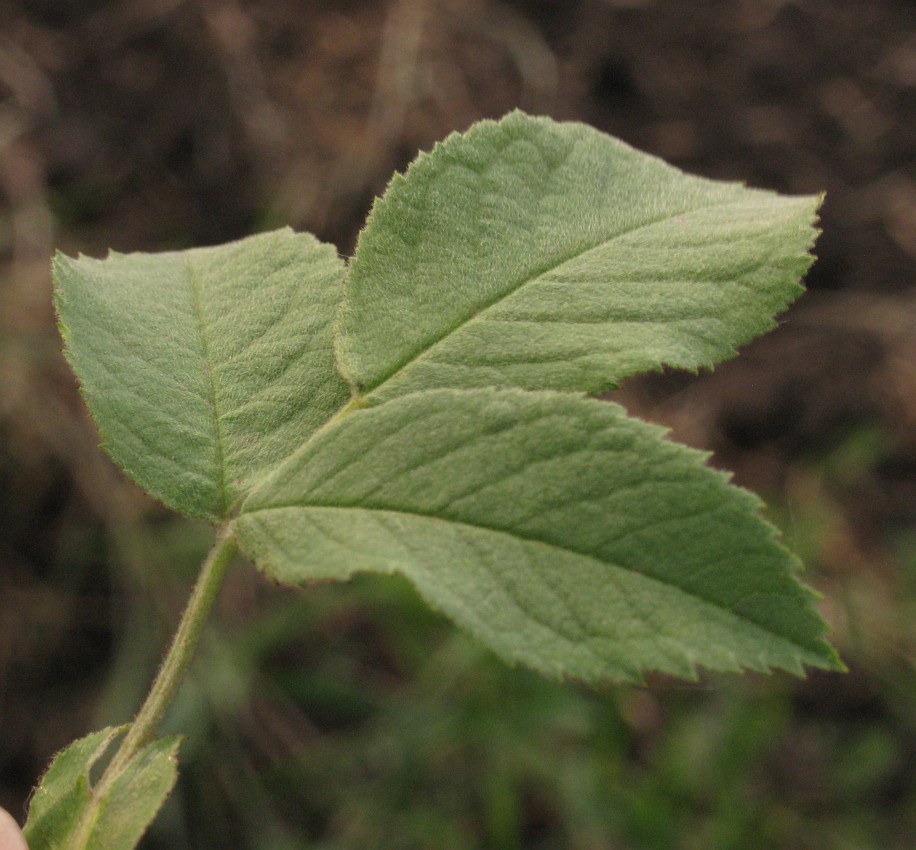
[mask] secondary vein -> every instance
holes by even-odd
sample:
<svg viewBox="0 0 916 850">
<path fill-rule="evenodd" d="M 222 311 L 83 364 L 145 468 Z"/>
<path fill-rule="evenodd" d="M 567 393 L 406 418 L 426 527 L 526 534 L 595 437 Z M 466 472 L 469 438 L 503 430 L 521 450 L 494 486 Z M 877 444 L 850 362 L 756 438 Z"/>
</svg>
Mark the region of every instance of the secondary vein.
<svg viewBox="0 0 916 850">
<path fill-rule="evenodd" d="M 242 516 L 251 516 L 255 514 L 291 509 L 329 511 L 363 511 L 367 513 L 406 517 L 460 526 L 474 530 L 506 535 L 515 541 L 542 546 L 595 561 L 603 565 L 637 575 L 650 583 L 656 583 L 678 591 L 718 610 L 744 624 L 758 629 L 779 642 L 806 653 L 805 663 L 816 664 L 812 657 L 819 657 L 816 649 L 777 632 L 769 626 L 716 601 L 705 597 L 691 589 L 674 582 L 650 575 L 634 568 L 606 560 L 594 552 L 558 543 L 535 536 L 493 525 L 439 516 L 421 511 L 358 505 L 353 506 L 315 503 L 301 503 L 291 502 L 257 507 L 246 511 Z"/>
<path fill-rule="evenodd" d="M 519 290 L 570 262 L 626 236 L 658 224 L 719 206 L 725 207 L 740 205 L 740 201 L 718 199 L 711 203 L 704 204 L 674 213 L 667 212 L 657 217 L 598 240 L 593 244 L 567 252 L 559 258 L 541 266 L 530 272 L 487 301 L 478 305 L 474 311 L 446 329 L 436 338 L 424 344 L 422 348 L 413 351 L 401 360 L 371 386 L 366 388 L 366 395 L 370 395 L 380 389 L 383 385 L 396 378 L 411 364 L 429 355 L 432 350 L 443 343 L 466 326 L 483 315 L 488 310 L 509 298 Z"/>
</svg>

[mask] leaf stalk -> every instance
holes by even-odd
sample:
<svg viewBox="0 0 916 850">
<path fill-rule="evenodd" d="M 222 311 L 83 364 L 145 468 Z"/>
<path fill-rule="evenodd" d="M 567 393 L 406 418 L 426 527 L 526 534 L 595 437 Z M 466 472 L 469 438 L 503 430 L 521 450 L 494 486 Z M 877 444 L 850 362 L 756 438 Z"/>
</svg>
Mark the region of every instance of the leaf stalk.
<svg viewBox="0 0 916 850">
<path fill-rule="evenodd" d="M 221 528 L 214 544 L 203 563 L 200 573 L 171 644 L 149 693 L 144 703 L 99 783 L 100 790 L 117 777 L 119 773 L 139 751 L 154 741 L 159 727 L 176 695 L 194 653 L 203 629 L 231 562 L 239 549 L 228 524 Z"/>
</svg>

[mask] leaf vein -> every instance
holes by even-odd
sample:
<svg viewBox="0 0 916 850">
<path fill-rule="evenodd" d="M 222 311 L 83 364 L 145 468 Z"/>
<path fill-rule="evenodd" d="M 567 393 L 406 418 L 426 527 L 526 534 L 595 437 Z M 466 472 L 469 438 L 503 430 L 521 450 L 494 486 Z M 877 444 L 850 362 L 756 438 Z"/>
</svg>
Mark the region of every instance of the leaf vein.
<svg viewBox="0 0 916 850">
<path fill-rule="evenodd" d="M 214 479 L 217 486 L 217 514 L 222 517 L 226 515 L 228 504 L 223 434 L 216 382 L 211 357 L 211 345 L 204 316 L 201 283 L 188 255 L 185 263 L 192 296 L 192 301 L 202 353 L 202 367 L 206 381 L 208 395 L 206 400 L 211 410 L 214 441 L 214 461 L 216 468 Z"/>
<path fill-rule="evenodd" d="M 522 541 L 580 556 L 607 566 L 615 567 L 635 573 L 648 582 L 669 586 L 702 603 L 711 606 L 746 625 L 750 625 L 782 643 L 810 653 L 812 648 L 797 643 L 773 630 L 766 625 L 735 612 L 732 607 L 723 605 L 675 582 L 657 578 L 627 566 L 615 564 L 606 560 L 592 552 L 558 544 L 538 537 L 484 524 L 442 517 L 416 510 L 398 509 L 359 505 L 344 505 L 290 502 L 263 506 L 249 509 L 241 517 L 276 510 L 313 508 L 323 510 L 363 511 L 372 514 L 400 515 L 411 518 L 419 518 L 504 535 L 516 542 Z"/>
<path fill-rule="evenodd" d="M 470 323 L 478 319 L 487 311 L 507 299 L 527 285 L 551 273 L 571 261 L 623 238 L 663 222 L 673 221 L 704 210 L 712 209 L 718 206 L 727 207 L 741 205 L 731 199 L 724 201 L 718 197 L 715 201 L 686 209 L 673 215 L 668 210 L 662 215 L 601 239 L 586 247 L 568 251 L 560 257 L 532 270 L 523 277 L 478 306 L 472 313 L 459 319 L 456 323 L 444 330 L 437 338 L 423 343 L 423 347 L 412 351 L 373 383 L 368 392 L 374 392 L 390 380 L 397 377 L 410 364 L 426 356 L 434 349 Z"/>
</svg>

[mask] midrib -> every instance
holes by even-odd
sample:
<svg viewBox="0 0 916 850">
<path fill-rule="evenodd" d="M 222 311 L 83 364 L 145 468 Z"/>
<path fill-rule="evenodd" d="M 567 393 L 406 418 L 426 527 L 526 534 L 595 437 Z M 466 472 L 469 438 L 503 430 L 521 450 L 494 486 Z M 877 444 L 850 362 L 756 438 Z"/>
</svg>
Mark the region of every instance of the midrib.
<svg viewBox="0 0 916 850">
<path fill-rule="evenodd" d="M 461 526 L 469 529 L 505 535 L 515 541 L 534 544 L 592 560 L 606 566 L 637 575 L 648 582 L 674 589 L 695 600 L 719 610 L 743 625 L 759 629 L 769 637 L 806 654 L 809 663 L 817 663 L 811 658 L 818 658 L 817 652 L 810 647 L 795 642 L 771 629 L 767 625 L 737 614 L 732 610 L 714 600 L 706 598 L 671 581 L 649 575 L 641 571 L 605 560 L 594 553 L 495 526 L 438 516 L 421 511 L 354 505 L 341 505 L 293 502 L 259 507 L 244 512 L 239 518 L 265 512 L 287 509 L 341 511 L 356 511 L 385 514 Z"/>
<path fill-rule="evenodd" d="M 189 256 L 186 260 L 186 269 L 192 296 L 192 302 L 195 315 L 203 362 L 203 368 L 207 386 L 207 400 L 210 406 L 212 431 L 214 444 L 214 460 L 216 467 L 214 478 L 217 489 L 217 515 L 222 518 L 226 516 L 229 502 L 226 485 L 224 442 L 216 382 L 211 358 L 210 341 L 203 309 L 203 296 L 201 283 Z"/>
<path fill-rule="evenodd" d="M 717 201 L 688 208 L 673 214 L 669 212 L 598 240 L 584 248 L 578 248 L 568 252 L 559 258 L 535 269 L 487 301 L 483 302 L 452 326 L 446 328 L 441 335 L 413 351 L 400 361 L 372 385 L 363 389 L 363 395 L 370 396 L 390 381 L 395 380 L 413 363 L 429 355 L 432 350 L 446 342 L 453 335 L 469 324 L 478 319 L 487 311 L 510 297 L 522 288 L 568 263 L 617 240 L 660 223 L 676 219 L 719 206 L 725 207 L 747 203 L 741 200 Z"/>
</svg>

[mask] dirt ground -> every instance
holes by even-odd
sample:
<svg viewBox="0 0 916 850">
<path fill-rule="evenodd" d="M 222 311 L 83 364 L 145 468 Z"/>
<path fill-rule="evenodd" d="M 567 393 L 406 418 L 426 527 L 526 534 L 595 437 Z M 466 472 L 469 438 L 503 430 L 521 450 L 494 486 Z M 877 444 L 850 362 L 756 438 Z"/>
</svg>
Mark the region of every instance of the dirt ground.
<svg viewBox="0 0 916 850">
<path fill-rule="evenodd" d="M 93 254 L 214 244 L 288 222 L 350 252 L 367 208 L 394 171 L 452 131 L 514 108 L 588 123 L 694 173 L 792 193 L 827 192 L 809 291 L 770 334 L 710 375 L 667 374 L 626 383 L 621 399 L 635 412 L 673 427 L 676 438 L 715 451 L 714 462 L 774 503 L 774 515 L 808 560 L 810 581 L 825 595 L 823 609 L 853 672 L 798 684 L 797 699 L 812 713 L 888 712 L 882 682 L 913 681 L 916 533 L 916 7 L 900 0 L 390 0 L 259 0 L 1 1 L 0 22 L 0 804 L 19 814 L 31 784 L 53 751 L 88 728 L 112 657 L 112 602 L 129 584 L 109 571 L 91 575 L 100 536 L 114 538 L 112 561 L 142 561 L 132 530 L 165 522 L 164 513 L 120 477 L 101 454 L 59 351 L 50 299 L 49 258 L 55 249 Z M 916 723 L 899 719 L 900 740 L 916 754 Z"/>
</svg>

